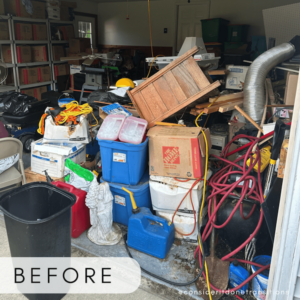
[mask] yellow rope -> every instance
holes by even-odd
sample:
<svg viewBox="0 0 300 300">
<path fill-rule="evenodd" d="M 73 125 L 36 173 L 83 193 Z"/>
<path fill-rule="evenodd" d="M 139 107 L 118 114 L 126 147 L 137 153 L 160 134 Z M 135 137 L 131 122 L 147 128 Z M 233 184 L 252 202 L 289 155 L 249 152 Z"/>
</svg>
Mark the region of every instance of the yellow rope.
<svg viewBox="0 0 300 300">
<path fill-rule="evenodd" d="M 195 121 L 195 125 L 198 127 L 200 127 L 197 122 L 198 122 L 198 120 L 200 117 L 204 112 L 203 110 L 197 117 Z M 216 97 L 213 101 L 213 102 L 210 103 L 207 107 L 208 108 L 212 106 L 215 101 L 217 101 L 217 99 L 221 96 Z M 206 124 L 206 123 L 205 123 L 204 128 Z M 207 122 L 208 118 L 206 121 Z"/>
<path fill-rule="evenodd" d="M 205 171 L 203 187 L 203 194 L 200 212 L 199 219 L 199 224 L 201 224 L 201 219 L 204 205 L 205 201 L 206 183 L 207 178 L 208 160 L 208 144 L 206 136 L 203 130 L 201 130 L 202 133 L 204 137 L 206 146 L 206 158 Z M 209 281 L 208 270 L 206 260 L 205 263 L 205 270 L 207 283 L 209 294 L 209 299 L 212 300 L 210 285 Z M 202 249 L 200 241 L 198 236 L 198 241 L 201 252 L 202 253 L 203 253 L 203 249 Z M 201 234 L 200 232 L 199 234 Z"/>
<path fill-rule="evenodd" d="M 151 63 L 150 68 L 148 74 L 146 78 L 148 78 L 150 74 L 152 66 L 155 61 L 156 58 L 161 56 L 162 57 L 165 55 L 157 55 L 153 60 Z"/>
</svg>

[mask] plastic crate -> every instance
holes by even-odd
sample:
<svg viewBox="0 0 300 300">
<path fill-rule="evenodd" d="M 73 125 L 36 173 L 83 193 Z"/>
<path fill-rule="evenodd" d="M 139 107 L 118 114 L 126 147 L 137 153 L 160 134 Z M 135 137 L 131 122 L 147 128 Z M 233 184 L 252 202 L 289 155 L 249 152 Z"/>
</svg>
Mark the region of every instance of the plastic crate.
<svg viewBox="0 0 300 300">
<path fill-rule="evenodd" d="M 113 203 L 113 221 L 128 226 L 129 219 L 132 214 L 132 205 L 131 201 L 130 196 L 126 191 L 122 190 L 122 187 L 124 187 L 133 193 L 134 198 L 137 206 L 140 207 L 152 208 L 150 192 L 149 185 L 149 173 L 147 169 L 144 173 L 140 182 L 136 185 L 127 185 L 116 183 L 108 182 L 109 186 L 114 198 Z M 102 177 L 99 181 L 103 182 L 105 181 Z"/>
<path fill-rule="evenodd" d="M 103 176 L 103 180 L 109 182 L 116 183 L 120 183 L 130 185 L 137 185 L 141 179 L 146 169 L 148 162 L 148 138 L 142 143 L 137 145 L 133 144 L 125 143 L 114 141 L 104 140 L 100 140 L 97 138 L 100 147 L 101 157 Z"/>
<path fill-rule="evenodd" d="M 227 41 L 230 42 L 246 42 L 249 28 L 249 25 L 230 25 L 232 24 L 228 25 L 228 36 Z"/>
<path fill-rule="evenodd" d="M 227 26 L 230 22 L 226 20 L 221 18 L 215 18 L 213 19 L 209 19 L 201 20 L 202 26 L 202 33 L 204 42 L 222 42 L 226 41 L 227 37 Z"/>
</svg>

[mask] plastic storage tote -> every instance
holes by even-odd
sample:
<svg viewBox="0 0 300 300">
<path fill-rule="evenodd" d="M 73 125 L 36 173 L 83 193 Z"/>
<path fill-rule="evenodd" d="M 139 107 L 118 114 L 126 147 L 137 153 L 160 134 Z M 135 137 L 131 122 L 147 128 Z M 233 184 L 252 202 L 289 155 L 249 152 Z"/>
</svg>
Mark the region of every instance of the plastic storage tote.
<svg viewBox="0 0 300 300">
<path fill-rule="evenodd" d="M 226 41 L 227 37 L 227 26 L 230 22 L 226 20 L 221 18 L 215 18 L 213 19 L 209 19 L 201 20 L 202 26 L 202 34 L 204 42 L 222 42 Z"/>
<path fill-rule="evenodd" d="M 124 122 L 126 118 L 126 116 L 122 115 L 109 115 L 104 119 L 103 123 L 100 128 L 97 135 L 97 138 L 101 140 L 110 140 L 114 141 L 118 140 L 120 131 Z"/>
<path fill-rule="evenodd" d="M 128 232 L 128 237 L 127 242 L 128 246 L 135 249 L 153 256 L 163 259 L 165 258 L 173 243 L 175 238 L 175 228 L 173 223 L 156 216 L 152 214 L 149 208 L 141 207 L 139 213 L 135 214 L 129 219 Z"/>
<path fill-rule="evenodd" d="M 232 24 L 228 25 L 228 36 L 227 41 L 230 42 L 246 42 L 249 28 L 249 25 L 230 25 Z"/>
<path fill-rule="evenodd" d="M 133 194 L 137 206 L 140 207 L 152 208 L 151 199 L 149 185 L 149 174 L 148 169 L 144 174 L 141 180 L 138 185 L 127 185 L 108 182 L 109 186 L 114 198 L 113 203 L 113 221 L 127 226 L 130 218 L 132 214 L 132 205 L 131 201 L 130 196 L 126 191 L 122 190 L 122 186 L 134 193 Z M 101 182 L 106 181 L 101 178 Z"/>
<path fill-rule="evenodd" d="M 89 208 L 85 205 L 85 201 L 87 193 L 87 192 L 84 191 L 64 182 L 58 181 L 54 182 L 52 182 L 52 184 L 59 188 L 75 195 L 76 197 L 76 201 L 72 208 L 71 234 L 72 238 L 77 238 L 85 231 L 90 228 L 91 224 L 90 223 L 90 217 Z"/>
<path fill-rule="evenodd" d="M 238 263 L 239 262 L 235 260 L 230 264 L 229 271 L 229 283 L 230 287 L 234 288 L 238 286 L 246 280 L 249 276 L 249 272 Z M 243 295 L 245 294 L 248 289 L 249 283 L 248 283 L 242 287 L 238 290 L 236 291 Z"/>
<path fill-rule="evenodd" d="M 76 200 L 76 196 L 53 185 L 45 182 L 33 182 L 17 188 L 6 193 L 0 196 L 0 209 L 3 211 L 11 255 L 13 257 L 71 257 L 71 208 L 74 204 Z M 57 294 L 24 294 L 29 300 L 55 300 L 60 299 L 65 295 Z"/>
<path fill-rule="evenodd" d="M 109 182 L 116 183 L 120 183 L 128 185 L 137 185 L 141 179 L 146 169 L 148 162 L 148 138 L 142 143 L 138 145 L 113 141 L 101 140 L 97 137 L 100 147 L 103 176 L 103 180 Z"/>
<path fill-rule="evenodd" d="M 119 137 L 119 140 L 123 142 L 135 144 L 140 144 L 142 141 L 146 131 L 148 124 L 149 123 L 145 120 L 140 118 L 132 117 L 128 117 L 125 121 L 121 129 Z"/>
</svg>

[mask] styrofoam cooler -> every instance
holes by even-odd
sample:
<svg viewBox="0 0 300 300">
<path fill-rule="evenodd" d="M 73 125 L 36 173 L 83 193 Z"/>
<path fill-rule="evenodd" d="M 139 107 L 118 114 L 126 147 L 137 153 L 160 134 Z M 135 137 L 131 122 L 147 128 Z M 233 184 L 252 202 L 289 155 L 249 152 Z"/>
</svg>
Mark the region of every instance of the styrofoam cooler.
<svg viewBox="0 0 300 300">
<path fill-rule="evenodd" d="M 110 140 L 114 141 L 118 140 L 121 129 L 126 118 L 124 115 L 108 115 L 104 120 L 102 125 L 101 126 L 97 135 L 98 140 Z"/>
<path fill-rule="evenodd" d="M 146 120 L 140 118 L 132 117 L 128 117 L 125 121 L 121 129 L 119 136 L 120 141 L 128 143 L 136 144 L 140 144 L 142 141 L 146 131 L 148 123 Z"/>
<path fill-rule="evenodd" d="M 129 219 L 132 214 L 132 205 L 131 201 L 130 196 L 126 191 L 122 190 L 122 186 L 123 187 L 132 192 L 137 206 L 142 207 L 151 208 L 151 200 L 149 186 L 149 174 L 148 170 L 146 170 L 140 182 L 136 185 L 127 185 L 116 183 L 108 182 L 112 194 L 114 198 L 113 203 L 113 221 L 127 226 Z M 101 178 L 101 182 L 104 182 L 103 178 Z"/>
<path fill-rule="evenodd" d="M 196 180 L 183 181 L 179 181 L 171 177 L 157 176 L 151 175 L 150 180 L 150 190 L 153 210 L 169 213 L 173 214 L 184 197 L 189 190 L 192 186 Z M 199 203 L 202 198 L 203 190 L 203 181 L 200 181 L 193 187 L 192 192 L 192 199 L 195 211 L 198 211 Z M 188 195 L 184 200 L 178 210 L 177 215 L 191 217 L 193 217 L 193 210 L 191 202 L 190 195 Z M 212 174 L 212 170 L 208 170 L 207 179 L 209 179 Z"/>
</svg>

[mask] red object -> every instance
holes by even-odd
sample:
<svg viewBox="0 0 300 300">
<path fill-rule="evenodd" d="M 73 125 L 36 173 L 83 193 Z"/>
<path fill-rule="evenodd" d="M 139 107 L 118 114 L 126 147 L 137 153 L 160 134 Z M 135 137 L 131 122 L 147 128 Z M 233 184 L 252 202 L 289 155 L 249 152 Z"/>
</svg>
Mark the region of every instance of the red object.
<svg viewBox="0 0 300 300">
<path fill-rule="evenodd" d="M 75 195 L 76 197 L 76 202 L 72 207 L 72 215 L 71 234 L 72 238 L 77 238 L 85 231 L 90 228 L 91 224 L 90 223 L 90 216 L 88 207 L 85 204 L 85 199 L 87 194 L 85 191 L 78 189 L 71 185 L 60 181 L 55 181 L 57 182 L 52 182 L 52 184 L 59 188 L 60 188 Z"/>
<path fill-rule="evenodd" d="M 22 63 L 21 49 L 18 45 L 17 47 L 17 57 L 18 63 Z"/>
</svg>

